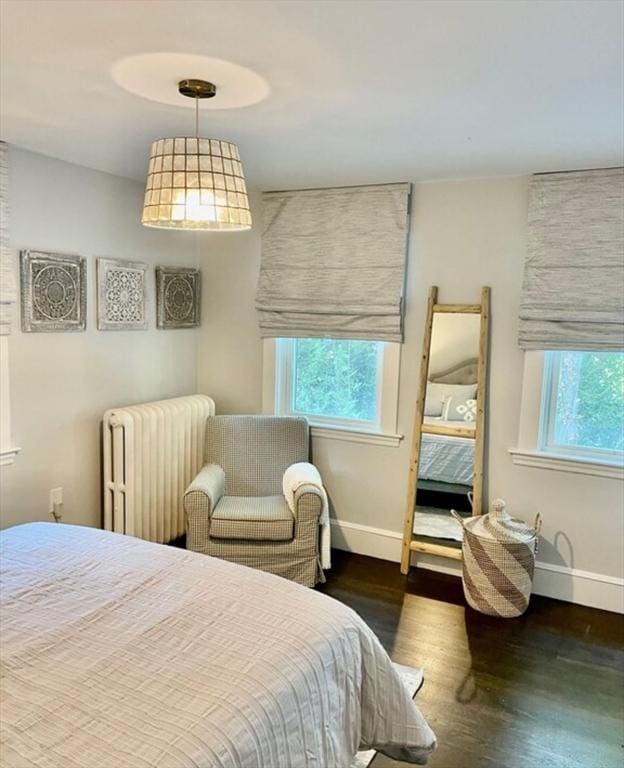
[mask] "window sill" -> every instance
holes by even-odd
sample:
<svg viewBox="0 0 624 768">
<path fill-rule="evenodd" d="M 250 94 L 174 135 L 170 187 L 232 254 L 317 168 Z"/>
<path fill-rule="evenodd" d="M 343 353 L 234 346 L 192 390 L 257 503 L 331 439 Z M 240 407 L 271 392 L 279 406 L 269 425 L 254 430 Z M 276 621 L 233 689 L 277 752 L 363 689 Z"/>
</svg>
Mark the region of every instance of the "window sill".
<svg viewBox="0 0 624 768">
<path fill-rule="evenodd" d="M 16 447 L 0 451 L 0 467 L 4 466 L 8 466 L 14 463 L 16 457 L 22 448 Z"/>
<path fill-rule="evenodd" d="M 514 464 L 545 469 L 611 478 L 612 479 L 624 479 L 624 467 L 620 465 L 603 463 L 566 456 L 551 454 L 528 450 L 522 450 L 515 448 L 508 449 Z"/>
<path fill-rule="evenodd" d="M 325 425 L 315 425 L 314 422 L 310 422 L 311 432 L 313 438 L 324 439 L 329 439 L 356 443 L 360 443 L 384 446 L 389 447 L 398 447 L 403 438 L 402 435 L 351 429 L 343 427 L 333 427 Z"/>
</svg>

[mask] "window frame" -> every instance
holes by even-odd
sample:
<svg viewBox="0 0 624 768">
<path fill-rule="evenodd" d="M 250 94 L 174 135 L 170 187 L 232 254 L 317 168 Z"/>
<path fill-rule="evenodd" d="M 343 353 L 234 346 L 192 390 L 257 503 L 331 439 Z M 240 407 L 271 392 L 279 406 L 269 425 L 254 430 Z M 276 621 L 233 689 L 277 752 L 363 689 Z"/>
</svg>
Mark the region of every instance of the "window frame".
<svg viewBox="0 0 624 768">
<path fill-rule="evenodd" d="M 508 449 L 514 464 L 522 466 L 603 477 L 618 480 L 624 480 L 624 467 L 619 463 L 602 456 L 567 452 L 553 447 L 543 445 L 541 436 L 545 434 L 543 426 L 546 412 L 544 405 L 544 397 L 552 397 L 552 381 L 550 372 L 546 372 L 547 358 L 544 351 L 525 351 L 524 358 L 519 427 L 517 445 Z M 551 386 L 549 393 L 545 384 L 547 374 Z"/>
<path fill-rule="evenodd" d="M 615 466 L 624 466 L 624 452 L 583 446 L 569 446 L 555 442 L 556 410 L 562 350 L 556 351 L 544 351 L 544 358 L 542 389 L 538 438 L 538 451 L 547 455 L 566 456 L 575 459 L 594 462 L 598 464 L 611 464 Z"/>
<path fill-rule="evenodd" d="M 384 359 L 386 355 L 385 344 L 381 342 L 378 348 L 376 375 L 376 389 L 375 418 L 371 420 L 363 420 L 326 416 L 296 410 L 294 401 L 295 395 L 294 387 L 296 374 L 294 365 L 296 338 L 282 338 L 276 340 L 277 344 L 276 377 L 276 410 L 280 415 L 305 416 L 312 423 L 318 426 L 381 432 L 383 373 Z"/>
<path fill-rule="evenodd" d="M 383 445 L 397 447 L 402 439 L 402 435 L 397 434 L 400 358 L 401 344 L 392 342 L 382 342 L 379 356 L 377 394 L 377 419 L 373 422 L 322 416 L 295 411 L 292 406 L 293 386 L 293 365 L 294 339 L 272 339 L 264 339 L 263 350 L 263 412 L 292 416 L 305 416 L 309 421 L 313 437 L 317 437 Z"/>
<path fill-rule="evenodd" d="M 11 414 L 10 383 L 8 334 L 0 333 L 0 467 L 9 466 L 14 462 L 21 448 L 14 445 L 11 428 Z"/>
</svg>

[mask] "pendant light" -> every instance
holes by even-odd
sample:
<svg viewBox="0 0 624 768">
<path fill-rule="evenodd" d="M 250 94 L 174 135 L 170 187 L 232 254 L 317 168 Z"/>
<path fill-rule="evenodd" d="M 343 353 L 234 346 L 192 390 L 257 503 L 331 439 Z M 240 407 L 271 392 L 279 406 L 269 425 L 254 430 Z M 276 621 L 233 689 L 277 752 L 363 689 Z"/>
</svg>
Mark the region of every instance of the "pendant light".
<svg viewBox="0 0 624 768">
<path fill-rule="evenodd" d="M 230 142 L 199 137 L 199 100 L 216 96 L 216 86 L 210 83 L 196 78 L 179 81 L 178 90 L 183 95 L 195 99 L 195 138 L 181 137 L 160 139 L 153 142 L 151 147 L 142 220 L 143 225 L 156 228 L 223 231 L 248 230 L 252 223 L 244 177 L 237 145 Z"/>
</svg>

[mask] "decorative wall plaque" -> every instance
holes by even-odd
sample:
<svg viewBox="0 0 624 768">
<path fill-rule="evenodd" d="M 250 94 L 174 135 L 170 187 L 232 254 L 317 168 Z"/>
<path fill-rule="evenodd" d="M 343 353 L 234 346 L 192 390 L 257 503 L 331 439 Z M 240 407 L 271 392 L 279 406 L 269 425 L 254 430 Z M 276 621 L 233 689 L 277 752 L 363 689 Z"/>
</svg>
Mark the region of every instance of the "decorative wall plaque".
<svg viewBox="0 0 624 768">
<path fill-rule="evenodd" d="M 174 268 L 160 266 L 156 268 L 157 328 L 162 329 L 185 328 L 200 326 L 201 271 L 197 269 L 189 268 Z"/>
<path fill-rule="evenodd" d="M 21 308 L 22 330 L 26 332 L 83 331 L 86 327 L 86 263 L 83 257 L 70 255 L 26 250 L 20 253 L 21 298 Z"/>
<path fill-rule="evenodd" d="M 147 263 L 98 258 L 97 263 L 98 299 L 98 330 L 138 330 L 147 328 L 146 299 L 146 279 Z"/>
</svg>

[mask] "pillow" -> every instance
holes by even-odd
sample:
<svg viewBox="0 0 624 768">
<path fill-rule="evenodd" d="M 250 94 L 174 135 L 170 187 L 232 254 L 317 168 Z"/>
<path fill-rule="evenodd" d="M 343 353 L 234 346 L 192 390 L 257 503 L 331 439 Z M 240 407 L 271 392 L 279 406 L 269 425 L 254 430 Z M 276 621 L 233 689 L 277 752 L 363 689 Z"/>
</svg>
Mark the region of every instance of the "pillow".
<svg viewBox="0 0 624 768">
<path fill-rule="evenodd" d="M 430 396 L 427 389 L 426 400 L 425 398 L 424 416 L 433 417 L 441 417 L 445 403 L 445 400 L 441 400 Z"/>
<path fill-rule="evenodd" d="M 450 421 L 462 421 L 474 424 L 476 417 L 476 413 L 477 403 L 476 399 L 468 399 L 462 400 L 461 398 L 451 397 L 445 403 L 443 419 Z"/>
<path fill-rule="evenodd" d="M 442 416 L 447 400 L 452 397 L 458 398 L 462 401 L 476 397 L 477 384 L 465 385 L 447 384 L 428 382 L 426 391 L 425 412 L 425 416 Z"/>
</svg>

